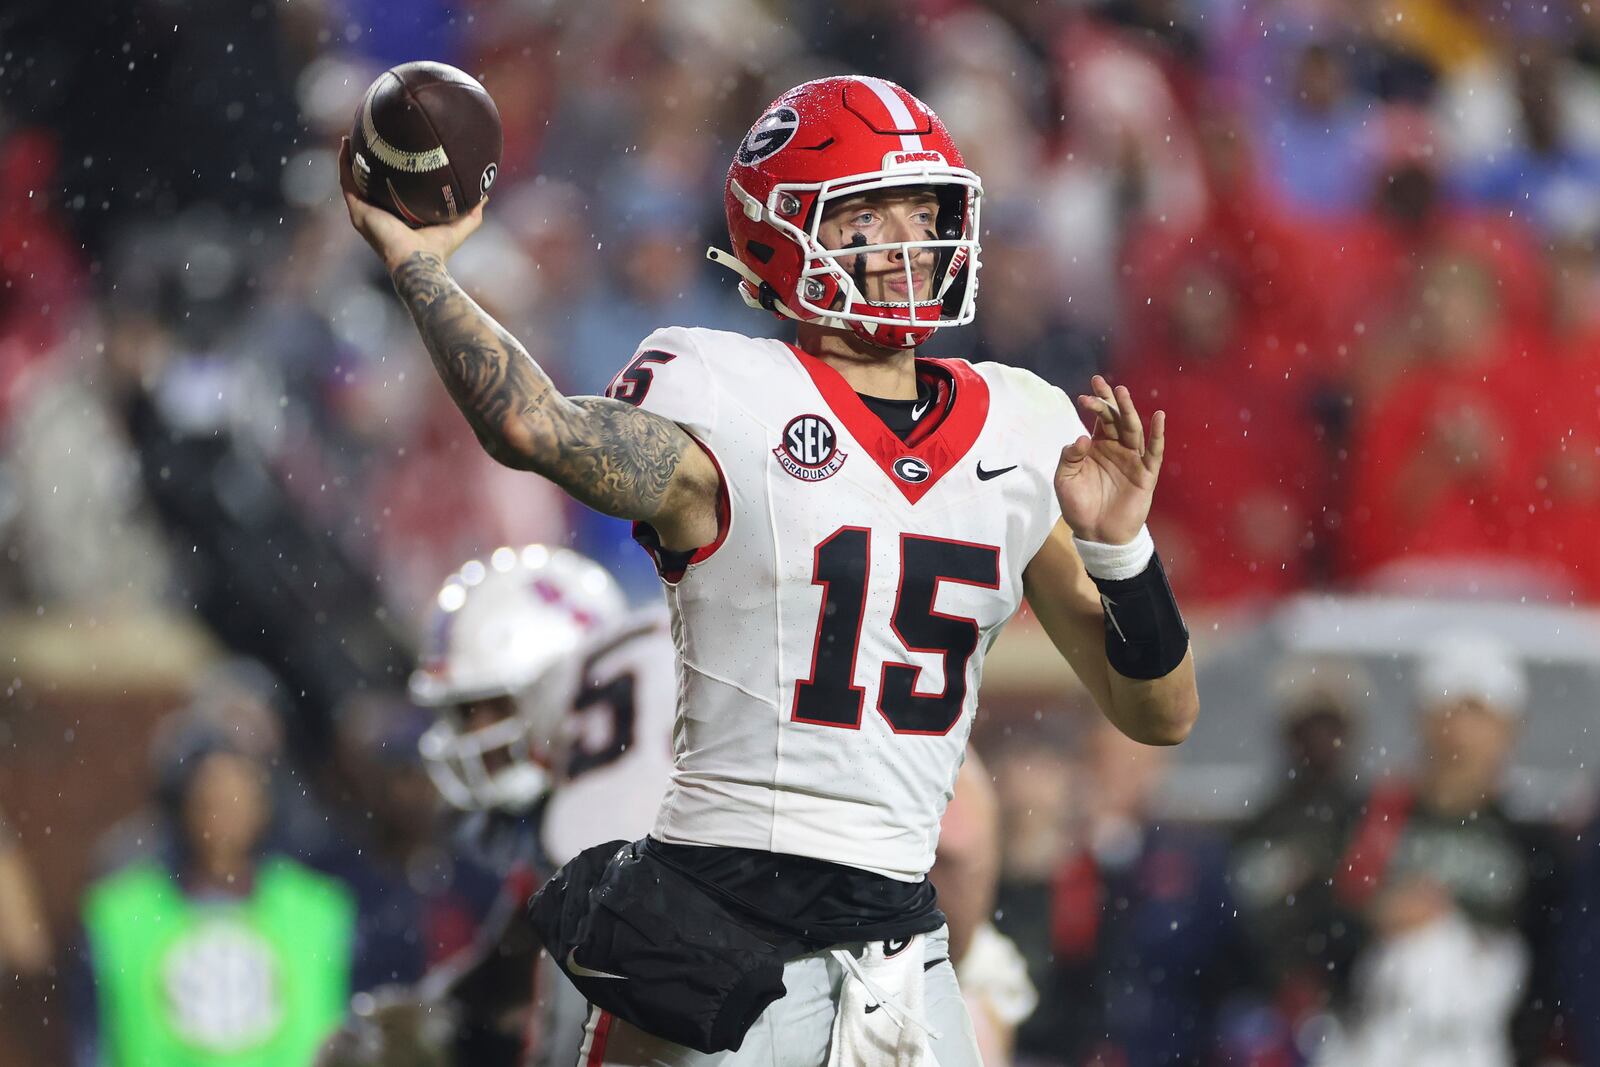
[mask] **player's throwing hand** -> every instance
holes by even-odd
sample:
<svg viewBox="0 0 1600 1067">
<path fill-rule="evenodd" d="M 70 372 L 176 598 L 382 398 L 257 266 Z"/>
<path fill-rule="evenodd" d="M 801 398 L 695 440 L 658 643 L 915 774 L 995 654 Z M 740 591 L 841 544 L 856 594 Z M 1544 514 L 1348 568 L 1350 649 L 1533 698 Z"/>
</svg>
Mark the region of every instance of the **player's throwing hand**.
<svg viewBox="0 0 1600 1067">
<path fill-rule="evenodd" d="M 1136 538 L 1148 515 L 1165 445 L 1165 413 L 1157 410 L 1152 418 L 1148 436 L 1126 386 L 1112 387 L 1102 375 L 1095 375 L 1091 381 L 1092 394 L 1078 396 L 1079 403 L 1084 412 L 1095 419 L 1093 435 L 1085 435 L 1063 448 L 1054 481 L 1063 517 L 1076 536 L 1084 540 L 1122 545 Z"/>
<path fill-rule="evenodd" d="M 352 224 L 380 257 L 391 272 L 417 252 L 432 253 L 442 260 L 447 258 L 481 225 L 486 198 L 455 221 L 413 229 L 395 215 L 363 200 L 357 194 L 351 164 L 350 139 L 344 138 L 341 143 L 338 166 L 341 187 Z"/>
</svg>

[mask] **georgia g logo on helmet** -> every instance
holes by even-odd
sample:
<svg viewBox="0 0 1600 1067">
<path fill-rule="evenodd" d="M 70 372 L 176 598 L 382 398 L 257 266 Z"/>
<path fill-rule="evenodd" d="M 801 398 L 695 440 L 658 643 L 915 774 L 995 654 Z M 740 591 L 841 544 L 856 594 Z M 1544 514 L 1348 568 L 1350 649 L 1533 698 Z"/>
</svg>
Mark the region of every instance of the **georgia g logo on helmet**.
<svg viewBox="0 0 1600 1067">
<path fill-rule="evenodd" d="M 751 165 L 771 157 L 787 145 L 793 138 L 799 126 L 798 113 L 791 107 L 784 106 L 773 109 L 753 126 L 737 151 L 737 159 L 742 164 Z"/>
</svg>

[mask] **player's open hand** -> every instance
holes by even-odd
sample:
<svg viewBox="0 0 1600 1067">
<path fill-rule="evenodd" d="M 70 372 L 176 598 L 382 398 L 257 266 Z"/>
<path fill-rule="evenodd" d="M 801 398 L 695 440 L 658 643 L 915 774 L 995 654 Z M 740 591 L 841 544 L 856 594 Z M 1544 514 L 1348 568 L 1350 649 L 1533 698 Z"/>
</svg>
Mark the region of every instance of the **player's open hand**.
<svg viewBox="0 0 1600 1067">
<path fill-rule="evenodd" d="M 348 137 L 342 139 L 338 163 L 341 188 L 352 224 L 383 260 L 387 269 L 392 271 L 416 252 L 430 252 L 446 260 L 481 224 L 487 197 L 480 201 L 471 211 L 452 222 L 413 229 L 395 215 L 363 200 L 357 195 L 351 164 L 351 149 Z"/>
<path fill-rule="evenodd" d="M 1165 446 L 1165 414 L 1156 410 L 1147 432 L 1126 386 L 1113 389 L 1104 377 L 1095 374 L 1091 383 L 1092 394 L 1078 396 L 1079 404 L 1093 427 L 1092 435 L 1081 437 L 1062 450 L 1054 484 L 1064 519 L 1077 537 L 1087 540 L 1120 545 L 1132 541 L 1147 518 Z"/>
</svg>

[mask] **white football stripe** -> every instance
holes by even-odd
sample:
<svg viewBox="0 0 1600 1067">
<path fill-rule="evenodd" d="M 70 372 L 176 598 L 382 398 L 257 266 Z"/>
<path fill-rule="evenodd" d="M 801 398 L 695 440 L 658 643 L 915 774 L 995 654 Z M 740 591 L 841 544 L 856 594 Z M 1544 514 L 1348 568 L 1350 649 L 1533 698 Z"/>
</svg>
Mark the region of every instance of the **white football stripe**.
<svg viewBox="0 0 1600 1067">
<path fill-rule="evenodd" d="M 915 129 L 919 124 L 911 115 L 905 103 L 883 79 L 867 77 L 858 79 L 872 89 L 888 110 L 896 126 L 901 129 Z M 903 151 L 913 151 L 922 150 L 923 146 L 920 135 L 915 133 L 901 134 L 901 146 Z"/>
<path fill-rule="evenodd" d="M 367 146 L 378 160 L 395 170 L 413 173 L 424 173 L 440 169 L 448 165 L 448 158 L 442 145 L 430 150 L 419 152 L 408 152 L 391 145 L 381 137 L 376 129 L 372 112 L 372 104 L 378 85 L 374 85 L 364 101 L 362 111 L 362 127 Z"/>
</svg>

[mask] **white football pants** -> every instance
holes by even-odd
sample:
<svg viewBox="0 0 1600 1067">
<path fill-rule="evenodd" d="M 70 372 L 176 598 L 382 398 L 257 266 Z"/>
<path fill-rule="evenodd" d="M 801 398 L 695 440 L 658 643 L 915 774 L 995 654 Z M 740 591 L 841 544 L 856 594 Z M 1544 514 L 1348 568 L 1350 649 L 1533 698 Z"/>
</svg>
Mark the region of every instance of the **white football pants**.
<svg viewBox="0 0 1600 1067">
<path fill-rule="evenodd" d="M 591 1007 L 582 1037 L 574 1067 L 827 1067 L 841 999 L 849 1004 L 848 1010 L 861 1010 L 854 997 L 843 997 L 848 971 L 832 953 L 841 949 L 856 958 L 864 955 L 867 943 L 852 943 L 793 959 L 784 968 L 785 995 L 767 1008 L 748 1031 L 738 1051 L 705 1054 L 648 1034 L 607 1013 Z M 947 928 L 924 935 L 924 969 L 920 1016 L 930 1036 L 926 1045 L 936 1067 L 983 1067 L 971 1024 L 949 957 Z M 893 1057 L 872 1063 L 850 1064 L 846 1067 L 895 1067 Z"/>
</svg>

